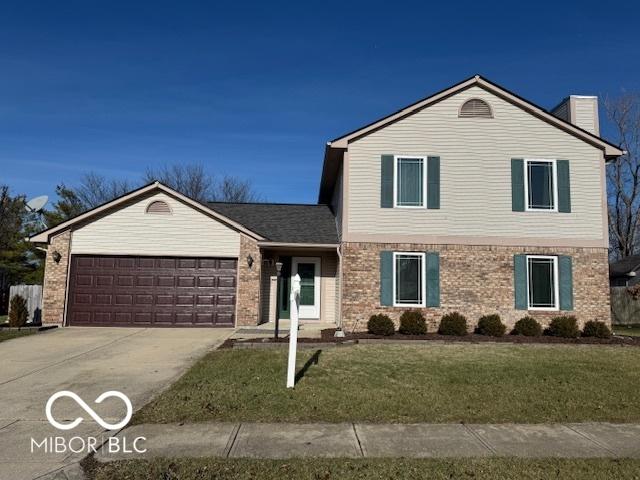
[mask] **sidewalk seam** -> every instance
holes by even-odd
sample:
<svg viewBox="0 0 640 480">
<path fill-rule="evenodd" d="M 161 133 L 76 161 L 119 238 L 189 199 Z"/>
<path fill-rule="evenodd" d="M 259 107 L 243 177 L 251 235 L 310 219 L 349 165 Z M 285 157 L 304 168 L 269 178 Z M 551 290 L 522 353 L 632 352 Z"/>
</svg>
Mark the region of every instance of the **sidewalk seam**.
<svg viewBox="0 0 640 480">
<path fill-rule="evenodd" d="M 464 428 L 477 440 L 487 449 L 494 455 L 498 455 L 498 454 L 494 447 L 480 436 L 480 434 L 478 433 L 468 425 L 463 423 Z"/>
<path fill-rule="evenodd" d="M 352 426 L 353 430 L 357 443 L 361 456 L 364 457 L 366 456 L 366 451 L 359 437 L 357 430 L 356 424 L 352 422 Z"/>
<path fill-rule="evenodd" d="M 224 456 L 225 458 L 229 458 L 234 447 L 235 447 L 237 438 L 240 430 L 242 426 L 242 423 L 239 423 L 235 425 L 233 430 L 231 434 L 226 447 L 225 448 L 225 452 Z"/>
<path fill-rule="evenodd" d="M 597 440 L 586 434 L 580 431 L 568 424 L 561 424 L 565 427 L 574 432 L 583 438 L 589 441 L 597 446 L 601 448 L 615 457 L 619 457 L 619 454 L 612 450 L 608 447 Z"/>
</svg>

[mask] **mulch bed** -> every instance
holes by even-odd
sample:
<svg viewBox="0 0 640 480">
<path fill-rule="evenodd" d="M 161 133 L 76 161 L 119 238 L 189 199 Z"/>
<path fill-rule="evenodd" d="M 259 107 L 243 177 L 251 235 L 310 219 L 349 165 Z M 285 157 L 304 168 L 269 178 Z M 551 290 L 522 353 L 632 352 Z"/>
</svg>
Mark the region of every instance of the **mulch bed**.
<svg viewBox="0 0 640 480">
<path fill-rule="evenodd" d="M 562 338 L 545 335 L 538 337 L 530 337 L 519 335 L 506 335 L 502 337 L 494 337 L 475 334 L 471 334 L 464 336 L 451 336 L 434 333 L 423 335 L 403 335 L 397 333 L 391 336 L 380 336 L 367 333 L 353 333 L 347 334 L 343 337 L 334 337 L 335 329 L 326 329 L 321 331 L 321 338 L 298 338 L 298 342 L 302 344 L 350 344 L 378 342 L 383 343 L 388 341 L 393 343 L 419 341 L 435 341 L 451 343 L 481 343 L 486 342 L 520 344 L 559 344 L 582 345 L 605 345 L 640 346 L 640 337 L 616 335 L 609 339 L 600 339 L 592 337 Z M 234 339 L 227 339 L 220 348 L 232 348 L 237 345 L 249 346 L 253 344 L 257 345 L 272 344 L 288 344 L 289 338 L 269 338 L 240 340 Z"/>
</svg>

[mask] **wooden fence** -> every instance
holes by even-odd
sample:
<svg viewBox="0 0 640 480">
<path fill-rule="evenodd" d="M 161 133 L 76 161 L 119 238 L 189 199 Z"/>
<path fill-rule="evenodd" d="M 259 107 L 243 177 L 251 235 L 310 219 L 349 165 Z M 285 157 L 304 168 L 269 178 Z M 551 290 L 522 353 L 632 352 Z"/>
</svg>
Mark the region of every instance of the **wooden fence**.
<svg viewBox="0 0 640 480">
<path fill-rule="evenodd" d="M 21 295 L 27 302 L 27 307 L 29 312 L 29 316 L 27 321 L 37 325 L 41 324 L 42 308 L 42 285 L 15 285 L 10 287 L 10 291 L 9 295 L 10 299 L 15 295 Z"/>
<path fill-rule="evenodd" d="M 629 291 L 628 287 L 611 287 L 611 297 L 612 323 L 621 325 L 640 324 L 640 298 L 634 298 L 634 295 Z"/>
<path fill-rule="evenodd" d="M 9 292 L 9 277 L 6 271 L 0 269 L 0 315 L 4 315 L 8 312 Z"/>
</svg>

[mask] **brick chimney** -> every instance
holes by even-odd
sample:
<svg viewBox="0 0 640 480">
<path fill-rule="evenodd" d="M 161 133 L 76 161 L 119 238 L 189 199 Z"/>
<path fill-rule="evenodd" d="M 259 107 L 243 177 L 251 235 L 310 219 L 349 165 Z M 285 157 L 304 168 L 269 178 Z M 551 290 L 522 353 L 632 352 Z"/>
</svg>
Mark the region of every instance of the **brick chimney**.
<svg viewBox="0 0 640 480">
<path fill-rule="evenodd" d="M 599 136 L 598 100 L 596 96 L 590 96 L 572 95 L 559 102 L 561 103 L 550 111 L 553 115 L 577 126 L 589 132 Z"/>
</svg>

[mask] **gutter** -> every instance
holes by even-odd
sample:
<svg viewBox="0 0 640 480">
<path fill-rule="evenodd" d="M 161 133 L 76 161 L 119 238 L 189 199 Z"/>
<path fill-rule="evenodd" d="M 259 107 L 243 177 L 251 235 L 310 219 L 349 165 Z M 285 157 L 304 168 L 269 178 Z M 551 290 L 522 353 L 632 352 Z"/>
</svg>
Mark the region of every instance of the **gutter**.
<svg viewBox="0 0 640 480">
<path fill-rule="evenodd" d="M 278 247 L 301 248 L 317 248 L 330 249 L 339 248 L 339 244 L 331 244 L 309 243 L 280 242 L 261 241 L 257 241 L 257 245 L 261 247 Z"/>
</svg>

